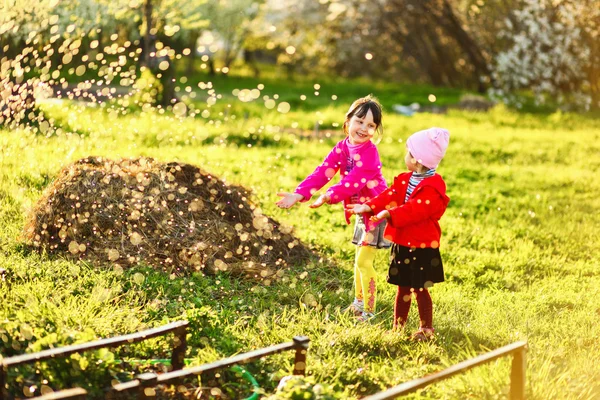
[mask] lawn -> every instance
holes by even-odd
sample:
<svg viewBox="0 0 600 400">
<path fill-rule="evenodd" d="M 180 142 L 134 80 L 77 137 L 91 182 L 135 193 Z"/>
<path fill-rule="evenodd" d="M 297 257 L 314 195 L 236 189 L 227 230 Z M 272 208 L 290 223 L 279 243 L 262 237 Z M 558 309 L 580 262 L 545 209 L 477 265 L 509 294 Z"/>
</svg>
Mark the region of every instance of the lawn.
<svg viewBox="0 0 600 400">
<path fill-rule="evenodd" d="M 167 112 L 129 110 L 123 113 L 116 101 L 102 106 L 56 99 L 39 105 L 51 123 L 39 132 L 0 130 L 0 264 L 8 273 L 0 288 L 0 348 L 5 356 L 130 332 L 186 318 L 192 325 L 187 357 L 197 364 L 286 341 L 301 333 L 311 339 L 307 369 L 316 381 L 331 385 L 346 398 L 357 398 L 442 369 L 476 355 L 521 339 L 528 342 L 527 394 L 530 399 L 592 399 L 600 397 L 600 211 L 600 181 L 594 178 L 600 167 L 600 120 L 592 116 L 566 113 L 534 114 L 515 112 L 499 104 L 486 114 L 451 109 L 445 114 L 417 113 L 412 118 L 393 114 L 392 104 L 426 103 L 428 94 L 435 93 L 439 105 L 453 104 L 460 98 L 460 92 L 422 87 L 338 81 L 293 82 L 229 78 L 211 81 L 218 98 L 210 107 L 205 101 L 211 94 L 197 85 L 209 82 L 206 76 L 180 84 L 181 90 L 191 94 L 187 109 L 199 111 L 195 117 L 179 117 Z M 112 158 L 142 156 L 197 165 L 229 183 L 247 186 L 265 214 L 294 227 L 294 234 L 320 254 L 323 259 L 296 266 L 270 285 L 225 275 L 208 276 L 198 272 L 171 276 L 146 265 L 123 271 L 35 253 L 22 243 L 21 232 L 30 208 L 64 165 L 92 154 Z M 342 134 L 340 129 L 347 106 L 357 97 L 370 92 L 380 97 L 384 106 L 384 137 L 379 147 L 387 181 L 403 171 L 404 141 L 412 132 L 432 126 L 446 127 L 452 134 L 447 154 L 438 171 L 447 182 L 450 205 L 441 222 L 446 282 L 433 286 L 435 341 L 416 344 L 407 339 L 418 323 L 414 304 L 406 334 L 390 333 L 395 287 L 386 283 L 387 253 L 381 250 L 376 259 L 379 293 L 378 314 L 372 324 L 357 324 L 341 311 L 352 299 L 352 228 L 346 225 L 340 205 L 311 209 L 304 204 L 289 211 L 276 208 L 277 191 L 289 191 L 319 163 Z M 9 373 L 10 392 L 27 395 L 33 384 L 55 388 L 82 385 L 92 388 L 105 377 L 132 378 L 112 363 L 114 358 L 167 357 L 168 342 L 154 339 L 151 343 L 69 359 L 59 367 L 50 363 Z M 409 398 L 422 399 L 505 398 L 509 388 L 510 360 L 504 359 L 432 386 Z M 269 394 L 281 378 L 293 370 L 290 354 L 273 357 L 248 367 Z M 263 83 L 258 99 L 244 103 L 232 94 L 234 90 L 253 89 Z M 277 112 L 277 105 L 285 101 L 291 106 L 288 113 Z M 270 98 L 276 102 L 272 109 L 264 105 Z"/>
</svg>

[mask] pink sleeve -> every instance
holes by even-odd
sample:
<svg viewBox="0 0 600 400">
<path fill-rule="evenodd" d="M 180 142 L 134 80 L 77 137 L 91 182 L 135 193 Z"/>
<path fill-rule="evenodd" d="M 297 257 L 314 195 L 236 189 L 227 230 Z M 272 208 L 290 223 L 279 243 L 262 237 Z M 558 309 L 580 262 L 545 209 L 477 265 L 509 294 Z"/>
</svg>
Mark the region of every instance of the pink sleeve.
<svg viewBox="0 0 600 400">
<path fill-rule="evenodd" d="M 358 194 L 361 189 L 370 184 L 370 181 L 377 177 L 381 169 L 381 164 L 377 148 L 374 146 L 362 152 L 360 159 L 356 160 L 354 168 L 347 174 L 343 175 L 340 182 L 330 187 L 327 192 L 330 196 L 329 204 L 336 204 L 349 198 L 353 195 Z"/>
<path fill-rule="evenodd" d="M 342 152 L 340 146 L 341 141 L 335 146 L 320 165 L 298 185 L 294 192 L 304 196 L 303 202 L 308 201 L 314 193 L 324 186 L 333 178 L 340 167 L 340 156 Z"/>
</svg>

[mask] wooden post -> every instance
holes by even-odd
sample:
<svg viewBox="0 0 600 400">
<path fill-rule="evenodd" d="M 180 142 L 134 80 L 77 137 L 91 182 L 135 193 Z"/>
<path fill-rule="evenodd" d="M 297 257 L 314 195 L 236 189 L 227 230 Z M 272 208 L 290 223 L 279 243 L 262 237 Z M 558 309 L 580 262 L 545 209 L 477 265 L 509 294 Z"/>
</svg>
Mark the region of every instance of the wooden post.
<svg viewBox="0 0 600 400">
<path fill-rule="evenodd" d="M 513 358 L 511 371 L 510 400 L 525 400 L 526 365 L 526 348 L 524 347 L 513 352 Z"/>
<path fill-rule="evenodd" d="M 3 362 L 1 360 L 0 363 L 0 400 L 5 400 L 6 383 L 6 379 L 7 369 Z"/>
<path fill-rule="evenodd" d="M 142 400 L 155 398 L 156 396 L 155 386 L 157 385 L 158 375 L 154 373 L 143 373 L 136 377 L 140 383 L 138 390 L 138 399 Z"/>
<path fill-rule="evenodd" d="M 180 327 L 174 332 L 174 336 L 173 349 L 171 363 L 173 370 L 181 370 L 184 366 L 184 361 L 187 343 L 186 341 L 187 329 L 187 325 L 183 325 L 185 326 Z"/>
<path fill-rule="evenodd" d="M 292 339 L 296 346 L 293 375 L 305 375 L 306 369 L 306 359 L 308 347 L 310 341 L 308 337 L 304 336 L 297 336 Z"/>
<path fill-rule="evenodd" d="M 5 269 L 1 268 L 0 269 L 0 287 L 4 287 L 2 286 L 6 285 L 7 289 L 10 287 L 10 281 L 11 280 L 7 281 L 6 276 L 7 276 L 7 272 Z"/>
<path fill-rule="evenodd" d="M 150 54 L 156 51 L 156 35 L 152 35 L 153 25 L 153 19 L 152 15 L 153 11 L 153 7 L 152 0 L 145 0 L 144 4 L 143 15 L 144 22 L 146 22 L 146 30 L 144 34 L 144 62 L 146 67 L 152 70 L 155 68 L 156 53 L 152 58 Z"/>
</svg>

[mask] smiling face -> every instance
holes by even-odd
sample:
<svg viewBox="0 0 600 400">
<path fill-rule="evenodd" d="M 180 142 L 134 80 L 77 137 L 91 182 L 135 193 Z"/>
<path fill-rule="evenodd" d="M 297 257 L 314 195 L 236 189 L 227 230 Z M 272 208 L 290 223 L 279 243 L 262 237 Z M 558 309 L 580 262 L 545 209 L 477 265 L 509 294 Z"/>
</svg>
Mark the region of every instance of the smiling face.
<svg viewBox="0 0 600 400">
<path fill-rule="evenodd" d="M 382 128 L 382 108 L 379 102 L 370 95 L 359 99 L 352 103 L 346 115 L 345 121 L 343 125 L 343 131 L 348 137 L 351 144 L 361 144 L 366 142 L 372 138 L 375 132 L 378 132 L 378 137 L 380 140 L 383 133 Z"/>
<path fill-rule="evenodd" d="M 370 140 L 373 136 L 378 126 L 374 121 L 373 114 L 370 109 L 369 109 L 363 117 L 359 117 L 358 115 L 353 115 L 350 119 L 347 127 L 349 140 L 353 144 L 361 144 L 366 142 Z"/>
</svg>

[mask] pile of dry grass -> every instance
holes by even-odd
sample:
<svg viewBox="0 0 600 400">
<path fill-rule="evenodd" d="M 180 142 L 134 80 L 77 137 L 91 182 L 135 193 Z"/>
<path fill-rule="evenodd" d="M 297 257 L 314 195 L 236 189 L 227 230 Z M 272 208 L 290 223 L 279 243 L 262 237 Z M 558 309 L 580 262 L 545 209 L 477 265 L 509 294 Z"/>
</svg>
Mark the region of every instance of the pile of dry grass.
<svg viewBox="0 0 600 400">
<path fill-rule="evenodd" d="M 62 169 L 56 179 L 45 191 L 32 211 L 24 228 L 25 239 L 35 247 L 73 259 L 82 259 L 95 264 L 116 265 L 124 268 L 138 264 L 145 264 L 171 272 L 180 272 L 202 270 L 212 272 L 220 270 L 263 278 L 269 278 L 282 274 L 285 267 L 305 262 L 313 255 L 299 240 L 293 237 L 292 232 L 261 212 L 260 208 L 248 200 L 249 192 L 241 186 L 229 185 L 192 165 L 177 163 L 161 163 L 149 158 L 128 159 L 115 161 L 99 157 L 90 157 L 76 162 Z"/>
</svg>

